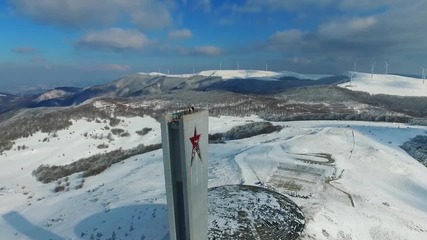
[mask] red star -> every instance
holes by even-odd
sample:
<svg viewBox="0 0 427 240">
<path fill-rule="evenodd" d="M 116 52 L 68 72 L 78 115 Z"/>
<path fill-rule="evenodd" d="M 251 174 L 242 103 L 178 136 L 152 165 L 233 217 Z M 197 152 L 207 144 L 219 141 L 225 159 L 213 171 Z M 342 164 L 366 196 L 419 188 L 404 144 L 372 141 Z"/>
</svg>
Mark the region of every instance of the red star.
<svg viewBox="0 0 427 240">
<path fill-rule="evenodd" d="M 201 162 L 202 160 L 199 146 L 199 142 L 201 134 L 197 134 L 197 132 L 196 127 L 194 131 L 194 136 L 188 139 L 191 141 L 192 145 L 192 149 L 191 164 L 192 165 L 194 158 L 196 155 L 196 153 L 199 158 Z"/>
<path fill-rule="evenodd" d="M 196 148 L 199 148 L 199 140 L 201 135 L 199 134 L 197 134 L 197 132 L 196 127 L 194 131 L 194 136 L 190 138 L 191 144 L 192 142 L 193 150 Z"/>
</svg>

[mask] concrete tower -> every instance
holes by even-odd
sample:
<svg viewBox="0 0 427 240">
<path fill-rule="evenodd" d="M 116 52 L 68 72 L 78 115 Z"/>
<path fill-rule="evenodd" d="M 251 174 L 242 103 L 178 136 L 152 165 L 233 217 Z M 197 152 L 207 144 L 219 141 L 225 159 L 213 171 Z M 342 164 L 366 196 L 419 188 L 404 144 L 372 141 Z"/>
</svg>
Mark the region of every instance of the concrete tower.
<svg viewBox="0 0 427 240">
<path fill-rule="evenodd" d="M 203 240 L 207 239 L 207 206 L 208 168 L 207 164 L 208 160 L 208 113 L 206 110 L 198 111 L 191 107 L 190 109 L 166 115 L 162 123 L 162 138 L 164 161 L 165 180 L 169 218 L 170 240 Z"/>
</svg>

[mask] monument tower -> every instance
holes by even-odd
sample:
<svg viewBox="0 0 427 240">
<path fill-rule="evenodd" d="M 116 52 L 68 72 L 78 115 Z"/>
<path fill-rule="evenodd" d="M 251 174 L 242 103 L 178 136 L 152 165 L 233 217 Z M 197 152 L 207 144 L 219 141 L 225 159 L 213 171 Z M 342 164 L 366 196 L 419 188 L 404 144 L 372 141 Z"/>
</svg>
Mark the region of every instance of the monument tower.
<svg viewBox="0 0 427 240">
<path fill-rule="evenodd" d="M 204 110 L 198 111 L 192 108 L 166 115 L 162 122 L 162 139 L 166 190 L 169 220 L 170 240 L 202 240 L 207 239 L 207 213 L 208 209 L 207 204 L 208 172 L 207 168 L 208 154 L 208 111 Z"/>
</svg>

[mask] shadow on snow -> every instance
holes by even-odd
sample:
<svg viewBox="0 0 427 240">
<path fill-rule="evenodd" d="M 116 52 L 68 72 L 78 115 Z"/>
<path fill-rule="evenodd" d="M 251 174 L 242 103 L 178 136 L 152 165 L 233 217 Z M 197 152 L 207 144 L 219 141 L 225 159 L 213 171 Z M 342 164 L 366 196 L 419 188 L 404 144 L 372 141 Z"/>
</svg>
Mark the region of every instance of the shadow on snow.
<svg viewBox="0 0 427 240">
<path fill-rule="evenodd" d="M 167 205 L 163 204 L 144 204 L 142 205 L 134 205 L 105 210 L 105 211 L 97 213 L 86 218 L 76 225 L 74 229 L 76 236 L 80 239 L 139 239 L 146 240 L 150 239 L 157 240 L 169 239 L 169 233 L 167 209 Z"/>
<path fill-rule="evenodd" d="M 33 224 L 24 217 L 18 212 L 14 211 L 12 211 L 2 216 L 5 221 L 17 231 L 32 240 L 50 240 L 48 239 L 57 240 L 62 240 L 65 239 L 39 226 L 37 226 Z"/>
<path fill-rule="evenodd" d="M 96 213 L 80 221 L 74 228 L 75 236 L 79 239 L 121 239 L 164 240 L 169 239 L 169 233 L 167 209 L 167 205 L 163 204 L 144 204 L 138 205 L 125 206 L 106 210 L 102 212 Z M 66 236 L 62 237 L 40 226 L 34 225 L 18 212 L 13 211 L 1 216 L 5 221 L 19 233 L 25 235 L 26 238 L 32 240 L 63 240 L 70 237 L 75 238 L 72 236 Z"/>
</svg>

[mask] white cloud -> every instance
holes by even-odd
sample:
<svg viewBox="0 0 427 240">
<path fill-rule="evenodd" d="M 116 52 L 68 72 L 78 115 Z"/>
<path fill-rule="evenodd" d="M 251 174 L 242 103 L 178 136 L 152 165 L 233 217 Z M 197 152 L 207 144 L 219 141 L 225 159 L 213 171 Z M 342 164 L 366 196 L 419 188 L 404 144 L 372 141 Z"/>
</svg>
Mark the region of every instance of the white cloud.
<svg viewBox="0 0 427 240">
<path fill-rule="evenodd" d="M 219 55 L 223 53 L 223 50 L 219 47 L 212 45 L 208 45 L 196 46 L 188 47 L 180 45 L 176 45 L 164 44 L 165 45 L 160 45 L 155 49 L 153 50 L 157 50 L 162 54 L 169 55 L 173 55 L 194 56 L 214 56 Z"/>
<path fill-rule="evenodd" d="M 175 30 L 171 30 L 168 35 L 169 38 L 172 39 L 187 39 L 192 37 L 192 33 L 191 30 L 187 29 L 179 29 Z"/>
<path fill-rule="evenodd" d="M 197 0 L 197 6 L 204 10 L 205 12 L 209 12 L 213 9 L 212 8 L 211 0 Z"/>
<path fill-rule="evenodd" d="M 116 64 L 106 64 L 105 67 L 106 70 L 121 71 L 128 71 L 130 70 L 130 66 L 126 65 Z"/>
<path fill-rule="evenodd" d="M 385 7 L 396 6 L 404 4 L 404 5 L 417 3 L 415 2 L 418 0 L 374 0 L 376 1 L 368 0 L 343 0 L 338 2 L 338 5 L 340 9 L 349 10 L 366 10 L 375 9 L 381 7 Z"/>
<path fill-rule="evenodd" d="M 174 5 L 168 0 L 35 0 L 14 0 L 11 4 L 22 14 L 28 16 L 38 21 L 64 26 L 69 27 L 76 27 L 80 28 L 88 26 L 105 25 L 109 25 L 125 19 L 130 21 L 140 28 L 161 28 L 171 24 L 170 10 Z"/>
<path fill-rule="evenodd" d="M 198 46 L 194 47 L 194 53 L 200 55 L 213 56 L 218 55 L 222 52 L 221 48 L 215 46 L 209 45 L 205 45 L 207 46 Z"/>
<path fill-rule="evenodd" d="M 291 62 L 297 64 L 310 64 L 313 62 L 309 59 L 298 57 L 293 57 L 292 59 L 291 57 Z"/>
<path fill-rule="evenodd" d="M 152 7 L 152 9 L 145 11 L 135 11 L 130 14 L 131 22 L 137 26 L 142 29 L 157 29 L 165 27 L 171 24 L 172 20 L 172 18 L 168 10 L 169 9 L 164 8 L 160 5 L 158 6 Z"/>
<path fill-rule="evenodd" d="M 341 21 L 339 20 L 335 21 L 325 24 L 320 25 L 318 32 L 323 35 L 328 35 L 335 36 L 346 35 L 350 33 L 355 34 L 360 33 L 364 31 L 368 31 L 370 29 L 374 28 L 377 22 L 376 18 L 372 16 L 361 18 L 357 18 L 346 20 Z"/>
<path fill-rule="evenodd" d="M 123 50 L 131 49 L 136 50 L 140 50 L 144 48 L 150 44 L 150 40 L 146 36 L 146 35 L 136 30 L 128 30 L 120 28 L 111 28 L 106 30 L 90 32 L 78 40 L 77 46 L 98 49 Z"/>
<path fill-rule="evenodd" d="M 350 21 L 348 26 L 352 29 L 355 30 L 365 30 L 371 27 L 376 24 L 376 19 L 373 17 L 369 17 L 365 18 L 358 18 L 351 21 Z"/>
<path fill-rule="evenodd" d="M 284 41 L 294 42 L 300 40 L 301 38 L 304 34 L 304 32 L 298 29 L 288 29 L 290 30 L 276 32 L 272 37 L 272 40 L 275 41 L 283 42 Z"/>
<path fill-rule="evenodd" d="M 284 11 L 282 10 L 290 11 L 300 9 L 308 6 L 313 7 L 321 7 L 326 6 L 336 1 L 337 0 L 299 0 L 295 1 L 277 0 L 246 0 L 240 5 L 235 3 L 231 5 L 233 10 L 237 11 L 246 12 L 259 12 L 267 10 L 268 11 Z"/>
<path fill-rule="evenodd" d="M 37 53 L 40 51 L 37 48 L 24 46 L 22 47 L 17 47 L 12 49 L 13 52 L 19 54 L 27 54 L 32 55 Z"/>
<path fill-rule="evenodd" d="M 360 63 L 371 61 L 372 58 L 387 59 L 406 59 L 407 62 L 413 62 L 417 61 L 421 66 L 425 61 L 425 49 L 427 49 L 427 42 L 422 39 L 427 39 L 427 32 L 420 30 L 425 28 L 425 19 L 427 19 L 427 4 L 421 4 L 416 6 L 412 6 L 401 7 L 397 9 L 391 9 L 370 16 L 353 18 L 344 16 L 333 18 L 324 23 L 320 23 L 318 27 L 311 30 L 289 29 L 277 32 L 271 36 L 262 46 L 253 46 L 253 49 L 262 49 L 281 54 L 295 64 L 301 64 L 304 62 L 299 59 L 309 59 L 318 65 L 323 64 L 323 68 L 336 69 L 345 69 L 351 67 L 355 58 L 361 58 L 366 59 Z M 402 70 L 409 67 L 406 66 L 394 71 Z M 298 62 L 291 58 L 296 55 Z M 413 68 L 417 68 L 415 63 Z"/>
<path fill-rule="evenodd" d="M 130 66 L 121 64 L 110 63 L 112 64 L 89 64 L 77 66 L 80 70 L 91 71 L 89 72 L 98 71 L 105 71 L 122 72 L 126 72 L 130 70 Z"/>
<path fill-rule="evenodd" d="M 306 33 L 298 29 L 288 29 L 290 30 L 281 31 L 277 32 L 271 36 L 266 46 L 267 50 L 275 51 L 288 50 L 295 49 L 300 46 L 298 45 L 303 43 L 303 39 Z"/>
<path fill-rule="evenodd" d="M 407 6 L 420 4 L 421 0 L 244 0 L 237 3 L 232 1 L 226 5 L 234 11 L 243 12 L 256 12 L 256 13 L 264 11 L 305 11 L 308 9 L 314 9 L 325 8 L 336 9 L 355 12 L 356 11 L 366 11 L 384 8 L 397 8 L 401 6 Z"/>
<path fill-rule="evenodd" d="M 217 24 L 225 26 L 226 25 L 231 25 L 233 24 L 233 20 L 229 18 L 225 17 L 220 18 L 217 22 Z"/>
</svg>

